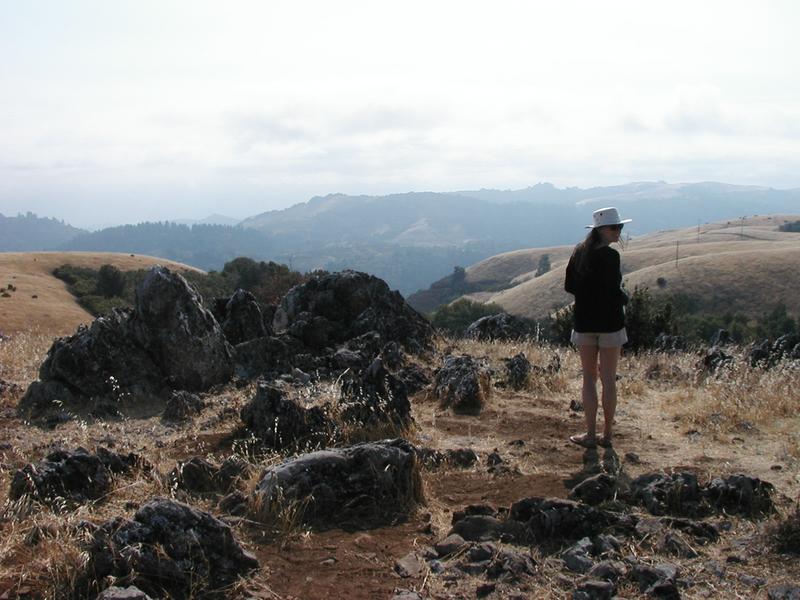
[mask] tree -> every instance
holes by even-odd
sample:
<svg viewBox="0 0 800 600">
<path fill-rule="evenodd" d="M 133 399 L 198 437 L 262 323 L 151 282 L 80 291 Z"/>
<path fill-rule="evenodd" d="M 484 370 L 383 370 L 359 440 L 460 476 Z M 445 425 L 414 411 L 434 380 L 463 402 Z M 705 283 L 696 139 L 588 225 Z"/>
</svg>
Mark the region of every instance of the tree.
<svg viewBox="0 0 800 600">
<path fill-rule="evenodd" d="M 97 294 L 109 298 L 122 296 L 126 283 L 124 274 L 117 268 L 110 264 L 106 264 L 101 266 L 99 270 L 96 288 Z"/>
</svg>

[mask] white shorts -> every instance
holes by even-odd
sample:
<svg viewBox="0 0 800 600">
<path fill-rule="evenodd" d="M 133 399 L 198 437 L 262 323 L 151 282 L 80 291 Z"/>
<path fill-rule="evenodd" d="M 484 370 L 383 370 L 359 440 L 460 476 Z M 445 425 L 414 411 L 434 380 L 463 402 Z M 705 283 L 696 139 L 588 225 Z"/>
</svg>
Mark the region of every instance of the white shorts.
<svg viewBox="0 0 800 600">
<path fill-rule="evenodd" d="M 572 331 L 570 340 L 573 345 L 580 346 L 582 345 L 595 346 L 602 348 L 613 347 L 619 347 L 625 344 L 628 340 L 625 327 L 615 332 L 602 333 L 580 332 Z"/>
</svg>

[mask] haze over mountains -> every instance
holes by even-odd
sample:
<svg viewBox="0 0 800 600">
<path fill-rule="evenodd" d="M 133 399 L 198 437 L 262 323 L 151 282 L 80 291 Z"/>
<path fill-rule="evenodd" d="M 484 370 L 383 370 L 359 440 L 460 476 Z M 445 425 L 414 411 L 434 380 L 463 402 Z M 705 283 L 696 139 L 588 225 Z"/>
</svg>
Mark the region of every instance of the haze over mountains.
<svg viewBox="0 0 800 600">
<path fill-rule="evenodd" d="M 547 182 L 519 190 L 478 190 L 447 193 L 417 192 L 379 196 L 352 196 L 337 194 L 318 197 L 283 210 L 270 211 L 247 218 L 234 226 L 218 215 L 190 224 L 147 224 L 119 226 L 89 233 L 64 225 L 54 234 L 54 221 L 42 219 L 42 233 L 29 231 L 23 236 L 13 234 L 22 223 L 18 218 L 0 218 L 0 250 L 83 250 L 125 252 L 161 256 L 205 269 L 217 269 L 236 256 L 281 262 L 299 270 L 352 268 L 375 274 L 407 295 L 452 272 L 454 265 L 467 266 L 498 253 L 524 248 L 573 244 L 581 237 L 594 208 L 616 205 L 624 216 L 635 219 L 627 230 L 633 235 L 756 214 L 800 212 L 800 189 L 779 190 L 773 188 L 712 183 L 671 184 L 663 182 L 642 182 L 608 187 L 558 189 Z"/>
</svg>

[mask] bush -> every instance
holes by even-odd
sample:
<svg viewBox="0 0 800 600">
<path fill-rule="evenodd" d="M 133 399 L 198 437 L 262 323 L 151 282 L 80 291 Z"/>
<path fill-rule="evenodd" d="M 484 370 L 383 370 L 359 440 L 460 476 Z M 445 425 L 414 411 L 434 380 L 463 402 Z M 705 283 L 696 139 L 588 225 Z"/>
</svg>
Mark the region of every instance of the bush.
<svg viewBox="0 0 800 600">
<path fill-rule="evenodd" d="M 783 224 L 778 227 L 779 231 L 786 232 L 800 232 L 800 220 L 795 220 L 797 221 L 789 222 Z"/>
<path fill-rule="evenodd" d="M 551 270 L 551 266 L 549 254 L 543 254 L 540 258 L 538 264 L 537 270 L 534 277 L 538 277 L 550 271 Z"/>
<path fill-rule="evenodd" d="M 552 317 L 546 321 L 546 337 L 555 344 L 567 346 L 571 343 L 571 334 L 574 324 L 574 303 L 557 310 Z"/>
<path fill-rule="evenodd" d="M 115 266 L 108 264 L 103 264 L 98 271 L 96 290 L 98 294 L 107 298 L 111 298 L 117 296 L 121 297 L 126 285 L 126 279 L 122 272 Z"/>
<path fill-rule="evenodd" d="M 770 532 L 771 534 L 773 545 L 778 552 L 800 555 L 800 507 L 795 507 L 794 511 L 785 518 L 780 520 L 773 525 Z"/>
<path fill-rule="evenodd" d="M 471 323 L 482 317 L 505 312 L 501 306 L 493 303 L 484 304 L 466 299 L 460 299 L 450 304 L 444 305 L 439 308 L 430 315 L 430 321 L 435 327 L 453 335 L 460 336 Z"/>
<path fill-rule="evenodd" d="M 662 333 L 674 334 L 673 310 L 671 302 L 658 302 L 654 300 L 646 286 L 636 286 L 630 295 L 626 310 L 626 329 L 628 337 L 626 348 L 635 351 L 654 347 L 657 336 Z"/>
</svg>

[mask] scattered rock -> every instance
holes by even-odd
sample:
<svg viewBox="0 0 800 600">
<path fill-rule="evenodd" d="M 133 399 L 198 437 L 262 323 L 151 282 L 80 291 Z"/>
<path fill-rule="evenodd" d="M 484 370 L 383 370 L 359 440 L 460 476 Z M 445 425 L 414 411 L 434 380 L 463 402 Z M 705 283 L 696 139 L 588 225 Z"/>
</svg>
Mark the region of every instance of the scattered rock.
<svg viewBox="0 0 800 600">
<path fill-rule="evenodd" d="M 572 600 L 610 600 L 614 595 L 616 589 L 613 582 L 607 581 L 590 579 L 580 583 L 572 596 Z"/>
<path fill-rule="evenodd" d="M 430 385 L 432 381 L 432 375 L 428 370 L 416 364 L 411 364 L 396 372 L 395 376 L 404 383 L 408 394 L 412 395 L 416 393 Z"/>
<path fill-rule="evenodd" d="M 162 420 L 168 422 L 180 422 L 185 421 L 201 413 L 205 405 L 204 401 L 197 395 L 186 391 L 175 391 L 171 395 L 166 405 L 162 416 Z"/>
<path fill-rule="evenodd" d="M 697 514 L 701 509 L 702 494 L 696 476 L 688 472 L 681 472 L 672 474 L 652 473 L 642 475 L 633 480 L 631 484 L 631 494 L 634 500 L 640 502 L 651 514 L 658 515 L 670 514 L 689 515 Z"/>
<path fill-rule="evenodd" d="M 436 373 L 434 394 L 438 397 L 443 407 L 452 407 L 455 412 L 471 414 L 478 414 L 486 402 L 490 394 L 490 374 L 488 368 L 468 355 L 460 356 L 446 356 L 443 365 Z"/>
<path fill-rule="evenodd" d="M 107 577 L 113 577 L 117 585 L 132 585 L 153 596 L 186 599 L 190 597 L 224 598 L 222 590 L 259 566 L 255 557 L 245 551 L 234 537 L 230 527 L 209 514 L 169 499 L 155 498 L 144 505 L 136 512 L 132 520 L 117 517 L 101 525 L 94 531 L 86 549 L 88 557 L 86 566 L 78 579 L 77 590 L 83 590 L 82 597 L 90 597 L 88 592 Z"/>
<path fill-rule="evenodd" d="M 444 466 L 449 466 L 459 468 L 468 468 L 474 466 L 478 461 L 478 456 L 476 452 L 469 448 L 463 448 L 449 449 L 442 451 L 424 447 L 418 447 L 417 450 L 418 457 L 422 465 L 429 469 L 435 469 Z"/>
<path fill-rule="evenodd" d="M 291 289 L 282 299 L 273 317 L 273 328 L 277 333 L 286 332 L 302 340 L 305 345 L 319 349 L 345 342 L 368 332 L 376 332 L 382 341 L 381 345 L 391 341 L 397 342 L 408 352 L 416 354 L 432 349 L 433 329 L 429 322 L 407 304 L 398 292 L 390 290 L 386 283 L 379 278 L 355 271 L 348 270 L 316 277 Z"/>
<path fill-rule="evenodd" d="M 464 538 L 457 534 L 450 534 L 443 540 L 434 545 L 434 549 L 440 558 L 452 555 L 462 549 L 466 544 Z"/>
<path fill-rule="evenodd" d="M 695 558 L 699 555 L 680 534 L 675 532 L 670 531 L 665 534 L 662 545 L 663 551 L 674 556 L 685 558 Z"/>
<path fill-rule="evenodd" d="M 532 332 L 528 322 L 518 317 L 504 313 L 482 317 L 468 326 L 464 333 L 465 337 L 483 341 L 512 340 L 528 337 Z"/>
<path fill-rule="evenodd" d="M 497 552 L 487 568 L 486 573 L 489 578 L 512 583 L 519 581 L 524 577 L 534 575 L 536 563 L 530 556 L 514 551 L 505 549 Z"/>
<path fill-rule="evenodd" d="M 241 418 L 247 428 L 255 434 L 264 444 L 275 449 L 294 448 L 302 449 L 328 446 L 338 435 L 338 428 L 333 420 L 328 416 L 328 406 L 304 408 L 295 401 L 287 398 L 285 392 L 276 385 L 260 382 L 257 388 L 256 395 L 241 411 Z"/>
<path fill-rule="evenodd" d="M 394 570 L 403 578 L 418 577 L 423 573 L 424 567 L 424 562 L 413 552 L 395 562 Z"/>
<path fill-rule="evenodd" d="M 264 325 L 264 319 L 260 308 L 253 294 L 242 289 L 238 289 L 225 304 L 224 317 L 220 322 L 225 336 L 230 344 L 235 345 L 261 337 L 267 336 L 272 334 Z"/>
<path fill-rule="evenodd" d="M 103 449 L 97 454 L 91 454 L 85 449 L 79 448 L 73 451 L 58 451 L 50 453 L 46 458 L 35 464 L 31 463 L 16 471 L 12 479 L 9 490 L 9 498 L 14 501 L 26 495 L 33 499 L 56 508 L 67 508 L 72 504 L 79 504 L 98 499 L 109 492 L 112 480 L 112 474 L 126 472 L 138 464 L 143 464 L 136 455 L 118 455 Z"/>
<path fill-rule="evenodd" d="M 627 570 L 623 562 L 607 560 L 595 564 L 587 573 L 588 577 L 597 580 L 609 581 L 615 583 L 627 574 Z"/>
<path fill-rule="evenodd" d="M 531 364 L 523 353 L 519 353 L 513 357 L 505 360 L 506 370 L 506 379 L 508 384 L 512 389 L 517 390 L 523 389 L 527 386 L 529 377 L 531 370 Z"/>
<path fill-rule="evenodd" d="M 298 521 L 324 529 L 334 527 L 349 529 L 359 529 L 392 523 L 406 518 L 421 499 L 422 489 L 415 449 L 406 440 L 396 439 L 314 452 L 289 459 L 278 465 L 267 469 L 254 493 L 258 498 L 256 503 L 266 507 L 274 506 L 283 507 L 294 506 L 299 510 Z"/>
<path fill-rule="evenodd" d="M 772 497 L 774 493 L 774 486 L 767 482 L 741 474 L 736 474 L 725 478 L 714 479 L 705 487 L 704 494 L 709 503 L 718 510 L 746 516 L 761 516 L 773 513 L 775 509 Z"/>
<path fill-rule="evenodd" d="M 366 426 L 389 424 L 395 425 L 398 429 L 406 429 L 412 423 L 411 408 L 404 383 L 385 369 L 381 358 L 376 358 L 360 376 L 346 379 L 342 383 L 341 392 L 341 413 L 343 421 Z"/>
<path fill-rule="evenodd" d="M 614 476 L 604 473 L 600 473 L 586 479 L 574 487 L 570 492 L 569 499 L 574 500 L 578 500 L 590 505 L 595 506 L 612 499 L 616 493 L 617 487 L 617 481 Z"/>
<path fill-rule="evenodd" d="M 220 493 L 224 494 L 228 493 L 238 480 L 246 475 L 250 469 L 249 464 L 241 458 L 235 457 L 228 457 L 221 467 L 202 457 L 194 457 L 186 461 L 180 462 L 170 474 L 169 479 L 174 489 L 180 489 L 197 494 Z"/>
<path fill-rule="evenodd" d="M 724 352 L 720 347 L 716 346 L 709 349 L 705 356 L 703 358 L 701 363 L 703 370 L 709 373 L 715 373 L 721 366 L 730 365 L 733 363 L 733 356 Z"/>
</svg>

